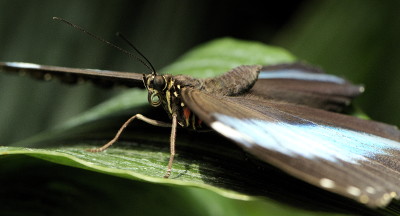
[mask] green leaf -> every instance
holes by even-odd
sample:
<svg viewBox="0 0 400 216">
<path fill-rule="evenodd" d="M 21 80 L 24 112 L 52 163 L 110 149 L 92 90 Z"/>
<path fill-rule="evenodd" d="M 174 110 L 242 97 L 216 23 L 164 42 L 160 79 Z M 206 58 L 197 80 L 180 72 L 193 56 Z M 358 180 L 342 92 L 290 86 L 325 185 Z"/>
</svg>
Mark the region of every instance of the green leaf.
<svg viewBox="0 0 400 216">
<path fill-rule="evenodd" d="M 113 212 L 111 207 L 100 204 L 107 201 L 102 197 L 92 195 L 87 191 L 79 195 L 83 187 L 70 186 L 78 184 L 89 185 L 97 193 L 108 194 L 112 200 L 120 202 L 126 199 L 135 202 L 142 197 L 154 197 L 153 201 L 165 191 L 174 195 L 162 195 L 163 199 L 156 206 L 162 206 L 161 211 L 156 209 L 139 210 L 140 206 L 135 206 L 135 211 L 143 211 L 147 214 L 160 214 L 171 205 L 175 215 L 200 214 L 213 208 L 222 215 L 241 215 L 245 214 L 262 215 L 269 213 L 273 215 L 337 215 L 329 213 L 321 213 L 321 211 L 346 211 L 356 208 L 365 209 L 357 204 L 347 200 L 338 203 L 342 198 L 309 185 L 293 178 L 247 154 L 231 142 L 213 132 L 200 133 L 179 129 L 177 133 L 177 154 L 173 167 L 171 179 L 163 179 L 169 156 L 169 129 L 153 127 L 138 121 L 132 123 L 118 143 L 102 153 L 89 153 L 86 149 L 100 146 L 110 140 L 121 124 L 131 115 L 141 113 L 152 118 L 166 120 L 164 111 L 145 106 L 147 100 L 146 91 L 132 90 L 112 99 L 53 129 L 8 147 L 0 147 L 0 164 L 6 165 L 0 167 L 0 175 L 7 180 L 19 177 L 21 181 L 39 178 L 50 185 L 47 189 L 51 195 L 58 192 L 63 196 L 67 195 L 66 188 L 75 188 L 76 192 L 72 197 L 89 197 L 99 204 L 96 208 L 106 209 L 97 213 Z M 164 69 L 163 73 L 180 74 L 187 74 L 199 77 L 206 77 L 218 75 L 236 66 L 244 64 L 260 64 L 264 65 L 295 61 L 294 57 L 284 49 L 268 46 L 258 43 L 225 38 L 210 42 L 191 51 L 175 63 Z M 141 196 L 133 196 L 136 190 L 131 190 L 129 184 L 148 188 L 149 194 L 141 190 Z M 183 212 L 178 206 L 181 201 L 193 208 Z M 288 207 L 287 202 L 294 206 L 311 208 L 312 211 Z M 89 209 L 84 205 L 80 214 Z M 71 176 L 65 175 L 67 171 L 75 174 Z M 58 179 L 63 179 L 62 183 L 54 183 Z M 30 170 L 25 173 L 21 173 L 17 170 Z M 79 205 L 71 200 L 71 206 Z M 128 211 L 125 204 L 121 209 Z M 245 211 L 250 205 L 252 210 Z M 31 170 L 39 170 L 32 174 Z M 48 176 L 43 180 L 40 176 Z M 176 195 L 182 199 L 174 199 Z M 12 188 L 19 192 L 18 188 Z"/>
<path fill-rule="evenodd" d="M 200 78 L 211 77 L 221 74 L 235 67 L 242 65 L 255 65 L 253 64 L 267 65 L 291 62 L 295 61 L 295 57 L 283 48 L 268 46 L 258 42 L 254 42 L 238 40 L 231 38 L 224 38 L 215 40 L 200 46 L 189 52 L 183 56 L 176 62 L 167 67 L 162 72 L 176 75 L 179 74 L 185 74 Z"/>
</svg>

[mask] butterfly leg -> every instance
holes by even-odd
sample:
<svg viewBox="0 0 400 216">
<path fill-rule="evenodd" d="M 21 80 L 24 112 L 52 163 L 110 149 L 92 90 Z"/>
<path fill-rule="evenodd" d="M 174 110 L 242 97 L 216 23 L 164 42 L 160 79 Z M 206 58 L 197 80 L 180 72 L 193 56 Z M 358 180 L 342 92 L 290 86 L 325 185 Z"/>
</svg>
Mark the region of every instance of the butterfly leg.
<svg viewBox="0 0 400 216">
<path fill-rule="evenodd" d="M 99 152 L 103 151 L 115 143 L 119 138 L 124 129 L 130 124 L 130 122 L 137 118 L 138 119 L 143 121 L 147 123 L 155 126 L 164 127 L 171 127 L 171 124 L 156 120 L 150 119 L 140 114 L 136 114 L 127 120 L 121 127 L 117 133 L 114 138 L 104 145 L 102 147 L 98 148 L 91 149 L 87 149 L 87 151 L 92 152 Z"/>
<path fill-rule="evenodd" d="M 177 120 L 177 116 L 175 112 L 173 115 L 172 113 L 172 123 L 170 141 L 170 156 L 168 165 L 166 175 L 165 173 L 164 178 L 169 178 L 170 174 L 171 174 L 172 166 L 175 154 L 175 144 L 176 134 Z"/>
</svg>

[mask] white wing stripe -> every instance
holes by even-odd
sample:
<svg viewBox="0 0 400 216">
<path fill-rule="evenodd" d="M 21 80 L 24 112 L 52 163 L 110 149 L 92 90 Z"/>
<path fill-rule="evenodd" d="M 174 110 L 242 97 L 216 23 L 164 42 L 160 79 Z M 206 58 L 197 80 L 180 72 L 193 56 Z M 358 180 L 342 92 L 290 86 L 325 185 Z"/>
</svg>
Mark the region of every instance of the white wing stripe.
<svg viewBox="0 0 400 216">
<path fill-rule="evenodd" d="M 292 79 L 303 80 L 318 81 L 335 83 L 342 84 L 346 82 L 345 80 L 339 77 L 332 75 L 328 74 L 308 73 L 304 72 L 294 69 L 284 69 L 286 70 L 272 71 L 261 71 L 259 75 L 259 79 Z"/>
<path fill-rule="evenodd" d="M 315 158 L 319 158 L 338 163 L 338 159 L 351 163 L 356 163 L 361 160 L 366 160 L 380 154 L 387 155 L 387 150 L 395 150 L 400 151 L 400 143 L 395 141 L 370 134 L 350 130 L 346 129 L 314 124 L 290 124 L 282 122 L 269 122 L 256 119 L 239 119 L 221 114 L 213 113 L 212 115 L 218 120 L 211 125 L 212 128 L 230 138 L 245 145 L 250 148 L 256 145 L 291 156 L 300 156 L 311 159 Z M 221 128 L 230 128 L 229 134 Z"/>
<path fill-rule="evenodd" d="M 41 67 L 40 65 L 31 63 L 15 62 L 6 62 L 5 65 L 11 67 L 19 68 L 34 69 L 40 69 Z"/>
</svg>

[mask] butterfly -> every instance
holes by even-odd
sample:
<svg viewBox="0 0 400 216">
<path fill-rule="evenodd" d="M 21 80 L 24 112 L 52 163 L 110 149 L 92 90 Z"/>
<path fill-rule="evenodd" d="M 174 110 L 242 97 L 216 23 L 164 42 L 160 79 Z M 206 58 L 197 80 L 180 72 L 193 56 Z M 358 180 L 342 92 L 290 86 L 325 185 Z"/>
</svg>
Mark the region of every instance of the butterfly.
<svg viewBox="0 0 400 216">
<path fill-rule="evenodd" d="M 370 207 L 384 207 L 393 199 L 400 199 L 400 132 L 397 127 L 376 121 L 360 119 L 343 113 L 350 104 L 353 98 L 365 91 L 363 86 L 355 85 L 344 79 L 333 75 L 325 74 L 321 69 L 298 63 L 263 66 L 257 65 L 243 65 L 235 68 L 218 77 L 203 79 L 182 75 L 157 74 L 152 64 L 132 45 L 142 58 L 138 58 L 152 73 L 144 74 L 88 69 L 81 69 L 16 62 L 0 62 L 0 71 L 27 74 L 35 78 L 46 80 L 57 79 L 67 83 L 77 83 L 83 81 L 90 81 L 100 86 L 121 85 L 129 87 L 144 88 L 148 91 L 148 103 L 154 107 L 162 106 L 172 123 L 157 121 L 137 113 L 125 122 L 112 140 L 99 148 L 88 150 L 94 152 L 103 151 L 116 142 L 123 131 L 135 118 L 156 126 L 171 127 L 170 146 L 171 152 L 165 177 L 170 177 L 175 153 L 176 130 L 178 126 L 197 130 L 206 126 L 219 133 L 262 161 L 275 166 L 293 176 L 318 187 L 352 199 Z M 55 18 L 83 31 L 95 38 L 115 47 L 116 46 L 60 18 Z"/>
<path fill-rule="evenodd" d="M 245 65 L 237 67 L 219 77 L 204 79 L 198 79 L 182 75 L 143 74 L 86 69 L 81 69 L 12 62 L 0 62 L 1 71 L 25 73 L 37 78 L 46 80 L 57 78 L 64 82 L 71 83 L 89 81 L 106 86 L 116 84 L 132 87 L 147 88 L 149 105 L 163 107 L 173 123 L 168 123 L 157 121 L 138 114 L 130 118 L 121 128 L 114 139 L 102 147 L 90 150 L 95 152 L 104 150 L 116 142 L 123 129 L 135 118 L 157 126 L 172 127 L 171 136 L 171 155 L 165 178 L 170 175 L 175 152 L 175 135 L 177 125 L 194 129 L 205 125 L 238 144 L 241 148 L 265 162 L 271 164 L 296 177 L 321 188 L 347 197 L 372 207 L 386 206 L 393 198 L 399 199 L 400 167 L 398 158 L 400 154 L 400 131 L 394 126 L 374 121 L 361 119 L 340 113 L 348 106 L 353 98 L 361 94 L 364 90 L 363 86 L 355 85 L 342 78 L 333 75 L 325 74 L 322 70 L 299 63 L 267 66 Z"/>
</svg>

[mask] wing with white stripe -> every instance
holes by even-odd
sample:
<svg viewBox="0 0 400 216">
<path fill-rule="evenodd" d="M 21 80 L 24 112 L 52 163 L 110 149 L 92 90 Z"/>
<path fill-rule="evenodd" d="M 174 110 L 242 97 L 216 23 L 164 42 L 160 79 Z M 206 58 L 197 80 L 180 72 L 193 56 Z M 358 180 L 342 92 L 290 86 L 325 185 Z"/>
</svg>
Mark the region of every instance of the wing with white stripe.
<svg viewBox="0 0 400 216">
<path fill-rule="evenodd" d="M 252 94 L 268 99 L 289 102 L 308 106 L 337 112 L 341 112 L 346 107 L 350 104 L 353 98 L 361 94 L 364 90 L 363 86 L 359 85 L 355 85 L 342 78 L 330 74 L 326 74 L 321 70 L 313 67 L 298 63 L 292 64 L 283 64 L 263 67 L 259 75 L 258 80 L 250 92 Z"/>
<path fill-rule="evenodd" d="M 377 122 L 359 119 L 354 117 L 299 105 L 263 100 L 256 97 L 221 97 L 206 94 L 196 90 L 184 89 L 182 93 L 183 100 L 195 114 L 212 128 L 224 136 L 234 141 L 245 150 L 262 160 L 276 166 L 292 175 L 317 186 L 350 198 L 373 207 L 384 206 L 388 204 L 392 198 L 399 199 L 400 189 L 400 132 L 396 127 Z"/>
</svg>

